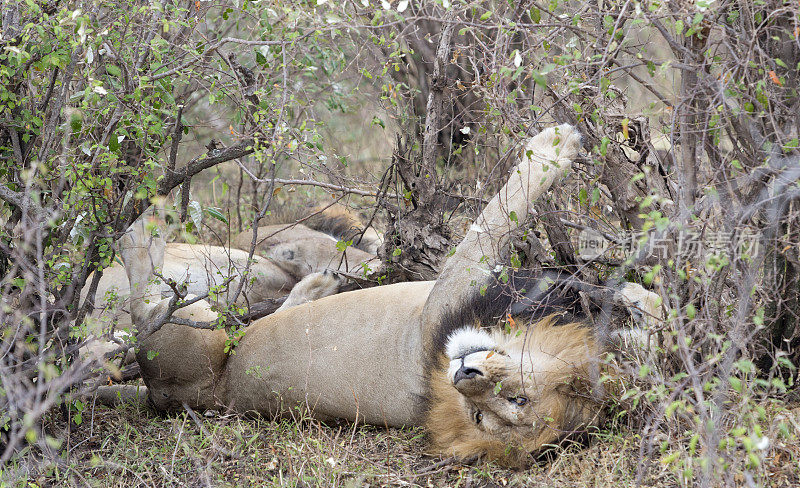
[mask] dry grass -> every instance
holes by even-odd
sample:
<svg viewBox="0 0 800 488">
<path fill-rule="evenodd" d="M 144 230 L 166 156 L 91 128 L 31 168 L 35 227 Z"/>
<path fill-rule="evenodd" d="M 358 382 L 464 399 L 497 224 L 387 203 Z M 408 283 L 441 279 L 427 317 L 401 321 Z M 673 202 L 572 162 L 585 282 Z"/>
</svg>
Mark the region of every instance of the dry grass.
<svg viewBox="0 0 800 488">
<path fill-rule="evenodd" d="M 54 460 L 46 461 L 33 452 L 26 452 L 0 476 L 0 486 L 160 487 L 165 486 L 342 486 L 487 487 L 498 486 L 580 487 L 589 486 L 625 487 L 636 486 L 640 458 L 640 436 L 626 427 L 614 426 L 592 436 L 588 446 L 571 446 L 560 449 L 557 456 L 534 465 L 525 471 L 512 471 L 485 464 L 464 465 L 426 456 L 424 434 L 418 429 L 389 429 L 371 426 L 355 426 L 348 423 L 324 424 L 306 419 L 275 421 L 233 415 L 199 419 L 199 425 L 187 412 L 166 416 L 158 415 L 142 405 L 129 405 L 113 408 L 96 405 L 88 408 L 79 427 L 73 424 L 67 433 L 67 422 L 56 412 L 46 422 L 51 436 L 69 440 Z M 791 438 L 775 446 L 771 455 L 766 457 L 772 486 L 797 486 L 800 455 L 797 439 L 800 432 L 800 411 L 782 411 L 794 428 Z M 656 461 L 646 465 L 639 486 L 667 487 L 681 484 L 669 468 Z"/>
</svg>

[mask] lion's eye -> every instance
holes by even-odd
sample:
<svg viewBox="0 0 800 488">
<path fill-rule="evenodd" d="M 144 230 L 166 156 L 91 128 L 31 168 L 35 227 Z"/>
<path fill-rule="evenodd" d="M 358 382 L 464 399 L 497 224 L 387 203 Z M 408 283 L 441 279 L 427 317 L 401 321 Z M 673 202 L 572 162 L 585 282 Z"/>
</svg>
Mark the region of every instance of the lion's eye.
<svg viewBox="0 0 800 488">
<path fill-rule="evenodd" d="M 482 412 L 478 410 L 478 411 L 475 412 L 474 416 L 474 420 L 476 424 L 480 424 L 482 420 L 483 416 Z"/>
<path fill-rule="evenodd" d="M 528 401 L 527 397 L 523 396 L 517 396 L 515 397 L 510 397 L 509 396 L 508 401 L 514 403 L 518 406 L 524 406 Z"/>
</svg>

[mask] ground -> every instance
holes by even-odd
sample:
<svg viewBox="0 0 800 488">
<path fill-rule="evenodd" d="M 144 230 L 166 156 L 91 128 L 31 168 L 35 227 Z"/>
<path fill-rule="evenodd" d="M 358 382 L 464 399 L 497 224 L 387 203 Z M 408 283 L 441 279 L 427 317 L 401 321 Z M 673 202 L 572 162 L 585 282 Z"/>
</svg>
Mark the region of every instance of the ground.
<svg viewBox="0 0 800 488">
<path fill-rule="evenodd" d="M 672 487 L 681 485 L 670 468 L 659 462 L 647 463 L 641 479 L 636 477 L 640 458 L 640 435 L 618 422 L 590 436 L 588 445 L 574 445 L 558 449 L 557 454 L 523 471 L 510 470 L 487 464 L 466 465 L 425 455 L 426 441 L 421 430 L 358 426 L 348 423 L 324 424 L 308 419 L 274 421 L 233 415 L 208 417 L 192 411 L 162 416 L 142 405 L 127 405 L 114 408 L 88 404 L 79 425 L 71 424 L 69 435 L 65 431 L 68 424 L 60 412 L 54 412 L 46 421 L 51 436 L 68 439 L 69 445 L 62 445 L 58 463 L 36 461 L 31 453 L 25 454 L 0 477 L 0 486 L 153 487 L 171 486 L 256 487 L 286 486 L 295 487 L 350 487 L 373 486 L 448 487 L 634 487 Z M 790 443 L 777 446 L 767 458 L 770 486 L 799 486 L 797 435 L 800 431 L 800 411 L 794 410 L 795 431 Z"/>
</svg>

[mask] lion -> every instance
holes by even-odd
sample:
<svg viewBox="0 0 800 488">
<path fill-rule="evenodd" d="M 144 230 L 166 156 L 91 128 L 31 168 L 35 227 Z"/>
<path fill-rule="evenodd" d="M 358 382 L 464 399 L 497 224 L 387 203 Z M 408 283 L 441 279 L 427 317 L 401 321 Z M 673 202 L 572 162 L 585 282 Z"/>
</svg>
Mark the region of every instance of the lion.
<svg viewBox="0 0 800 488">
<path fill-rule="evenodd" d="M 263 249 L 274 245 L 307 237 L 324 237 L 331 238 L 335 241 L 352 242 L 352 248 L 360 250 L 375 256 L 383 240 L 380 233 L 369 223 L 362 222 L 357 213 L 349 206 L 337 201 L 326 205 L 319 205 L 305 210 L 301 207 L 291 207 L 287 210 L 281 208 L 270 214 L 270 219 L 278 219 L 274 224 L 258 226 L 258 246 Z M 231 240 L 231 246 L 249 251 L 252 241 L 252 228 L 242 232 Z"/>
<path fill-rule="evenodd" d="M 311 274 L 324 272 L 330 269 L 356 269 L 361 263 L 375 260 L 376 256 L 354 247 L 349 249 L 343 264 L 339 264 L 342 254 L 336 247 L 338 240 L 333 235 L 309 228 L 301 224 L 274 224 L 259 228 L 258 248 L 264 255 L 250 258 L 248 278 L 237 303 L 253 303 L 287 296 L 296 284 Z M 215 301 L 224 305 L 229 302 L 228 298 L 238 287 L 247 265 L 252 231 L 244 231 L 232 240 L 232 248 L 202 244 L 167 243 L 161 273 L 163 277 L 185 287 L 188 293 L 198 296 L 205 295 L 227 283 L 224 292 L 215 296 Z M 129 284 L 123 264 L 115 264 L 103 270 L 95 294 L 98 299 L 92 317 L 93 322 L 115 323 L 120 329 L 131 326 L 127 303 Z M 342 210 L 326 213 L 314 221 L 316 225 L 340 231 L 344 225 L 353 226 L 354 218 Z M 82 291 L 81 300 L 86 300 L 94 274 L 91 274 Z M 340 280 L 325 279 L 322 286 L 331 287 Z M 170 292 L 170 287 L 162 282 L 162 293 Z"/>
<path fill-rule="evenodd" d="M 337 239 L 331 235 L 307 227 L 301 224 L 276 224 L 259 228 L 264 237 L 258 242 L 265 256 L 254 256 L 248 269 L 248 277 L 237 304 L 250 304 L 272 299 L 288 297 L 280 309 L 313 300 L 316 297 L 337 293 L 342 282 L 336 274 L 329 274 L 329 270 L 358 270 L 358 265 L 376 260 L 375 256 L 356 248 L 350 248 L 341 264 L 342 254 L 336 247 Z M 166 243 L 164 261 L 160 270 L 162 277 L 186 288 L 186 292 L 195 296 L 214 295 L 212 302 L 227 306 L 229 297 L 237 290 L 249 259 L 243 243 L 252 238 L 252 231 L 244 231 L 233 242 L 241 243 L 240 248 L 228 248 L 203 244 Z M 92 315 L 88 318 L 90 334 L 99 335 L 111 325 L 118 330 L 129 329 L 131 325 L 128 302 L 129 286 L 126 271 L 120 263 L 104 269 L 95 293 L 97 300 Z M 98 339 L 89 341 L 89 345 L 83 349 L 83 355 L 99 357 L 119 347 L 115 343 Z M 315 220 L 318 225 L 341 226 L 342 217 L 338 214 Z M 82 291 L 81 300 L 87 299 L 93 275 L 90 275 Z M 118 341 L 128 341 L 127 332 L 116 334 Z M 161 294 L 171 292 L 169 285 L 162 281 Z M 289 293 L 306 278 L 294 294 Z M 334 223 L 325 224 L 327 218 Z"/>
<path fill-rule="evenodd" d="M 270 260 L 256 256 L 248 261 L 248 253 L 240 250 L 199 244 L 165 243 L 164 257 L 159 275 L 185 288 L 187 293 L 197 296 L 213 295 L 212 303 L 227 305 L 240 284 L 247 267 L 248 273 L 241 293 L 237 300 L 238 305 L 251 304 L 270 299 L 286 297 L 299 281 Z M 105 331 L 113 327 L 118 342 L 129 342 L 129 337 L 125 330 L 131 328 L 131 319 L 129 313 L 129 285 L 125 268 L 120 264 L 115 264 L 103 270 L 95 293 L 96 301 L 94 310 L 87 320 L 90 339 L 81 352 L 82 357 L 102 357 L 118 348 L 118 344 L 98 337 Z M 93 274 L 89 276 L 82 292 L 82 301 L 87 298 Z M 158 293 L 169 293 L 171 289 L 168 284 L 162 281 Z"/>
<path fill-rule="evenodd" d="M 206 295 L 210 291 L 219 290 L 219 294 L 215 296 L 215 301 L 225 304 L 238 287 L 247 266 L 248 273 L 242 293 L 237 299 L 237 303 L 254 303 L 270 299 L 286 296 L 298 281 L 278 266 L 266 259 L 254 255 L 248 268 L 248 253 L 240 250 L 200 244 L 168 243 L 165 248 L 165 256 L 160 272 L 161 276 L 185 288 L 188 293 L 196 295 Z M 125 315 L 129 285 L 125 267 L 119 264 L 115 264 L 103 270 L 95 295 L 100 299 L 95 306 L 95 313 L 108 317 L 116 313 L 116 323 L 126 324 Z M 90 275 L 82 292 L 82 299 L 85 300 L 88 294 L 93 275 Z M 160 288 L 163 294 L 171 290 L 168 284 L 162 281 Z"/>
<path fill-rule="evenodd" d="M 436 338 L 440 352 L 429 378 L 430 400 L 425 423 L 435 450 L 462 458 L 484 456 L 512 466 L 520 466 L 535 453 L 566 438 L 587 432 L 603 419 L 604 385 L 599 382 L 600 375 L 614 376 L 614 367 L 601 361 L 604 352 L 618 349 L 625 344 L 645 348 L 647 337 L 644 328 L 604 330 L 603 324 L 621 317 L 610 313 L 624 307 L 635 318 L 634 311 L 655 318 L 660 316 L 655 295 L 632 283 L 619 287 L 591 286 L 559 273 L 545 271 L 532 276 L 511 271 L 508 284 L 496 279 L 487 290 L 472 297 L 470 302 L 445 315 Z M 486 324 L 496 324 L 507 313 L 503 328 L 485 329 Z M 603 318 L 592 323 L 583 309 L 587 304 L 593 317 Z M 609 303 L 618 306 L 608 310 Z"/>
<path fill-rule="evenodd" d="M 310 274 L 321 272 L 327 269 L 339 271 L 358 272 L 369 266 L 378 262 L 376 255 L 354 246 L 341 247 L 340 240 L 330 234 L 311 229 L 301 224 L 289 225 L 274 224 L 258 227 L 256 250 L 259 254 L 274 263 L 298 281 Z M 231 246 L 238 249 L 249 250 L 253 242 L 253 230 L 245 230 L 231 241 Z"/>
<path fill-rule="evenodd" d="M 528 219 L 532 203 L 568 172 L 581 147 L 579 131 L 567 124 L 544 130 L 528 141 L 520 161 L 499 193 L 489 202 L 434 281 L 401 283 L 342 293 L 287 308 L 252 323 L 237 340 L 231 355 L 225 353 L 226 330 L 207 330 L 169 323 L 155 331 L 150 330 L 168 308 L 169 299 L 162 299 L 152 278 L 160 259 L 144 232 L 135 231 L 123 236 L 121 253 L 131 284 L 131 311 L 141 343 L 137 355 L 152 407 L 165 411 L 184 408 L 217 409 L 289 418 L 299 406 L 319 420 L 339 419 L 385 426 L 424 426 L 430 435 L 432 452 L 464 458 L 474 456 L 516 466 L 544 447 L 598 422 L 603 394 L 596 375 L 600 355 L 607 349 L 600 334 L 585 324 L 551 315 L 516 330 L 500 330 L 495 312 L 490 321 L 472 309 L 478 297 L 489 296 L 490 303 L 501 303 L 493 283 L 495 267 L 507 261 L 511 233 Z M 657 301 L 646 290 L 622 304 L 641 308 L 643 314 L 658 316 Z M 175 315 L 215 318 L 207 303 L 195 302 Z M 540 298 L 510 307 L 514 313 L 535 307 Z M 533 281 L 529 288 L 549 288 L 548 281 Z"/>
<path fill-rule="evenodd" d="M 238 305 L 250 304 L 287 297 L 279 310 L 310 301 L 319 297 L 337 293 L 342 283 L 337 274 L 330 271 L 356 269 L 357 265 L 377 258 L 357 248 L 348 249 L 345 262 L 339 264 L 342 254 L 336 247 L 337 239 L 331 235 L 301 225 L 276 224 L 260 228 L 262 238 L 259 245 L 266 247 L 265 256 L 258 256 L 248 259 L 248 252 L 240 249 L 201 244 L 165 243 L 164 259 L 158 274 L 184 288 L 187 293 L 193 296 L 213 295 L 212 303 L 224 306 L 229 304 L 231 296 L 238 288 L 247 268 L 247 279 L 237 300 Z M 123 265 L 115 264 L 103 270 L 95 294 L 97 298 L 94 310 L 88 318 L 88 339 L 81 349 L 81 356 L 85 358 L 101 358 L 118 349 L 121 343 L 130 342 L 130 337 L 126 330 L 130 329 L 128 278 Z M 354 226 L 352 217 L 345 218 L 342 209 L 332 213 L 324 213 L 314 221 L 316 225 L 341 232 L 345 225 Z M 252 232 L 246 231 L 233 241 L 243 243 L 252 238 Z M 93 275 L 90 275 L 82 292 L 82 301 L 87 298 Z M 100 336 L 112 328 L 116 341 L 106 340 Z M 160 288 L 162 294 L 170 293 L 171 287 L 162 280 Z"/>
</svg>

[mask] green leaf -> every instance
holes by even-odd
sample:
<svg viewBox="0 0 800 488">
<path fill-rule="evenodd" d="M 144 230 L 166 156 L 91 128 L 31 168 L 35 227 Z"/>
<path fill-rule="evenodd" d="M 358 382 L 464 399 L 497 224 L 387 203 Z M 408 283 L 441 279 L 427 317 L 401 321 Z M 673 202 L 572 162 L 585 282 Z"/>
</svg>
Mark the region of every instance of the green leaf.
<svg viewBox="0 0 800 488">
<path fill-rule="evenodd" d="M 676 400 L 666 407 L 664 415 L 667 418 L 673 417 L 672 416 L 677 409 L 683 405 L 683 402 L 680 400 Z"/>
<path fill-rule="evenodd" d="M 339 240 L 336 244 L 336 249 L 340 252 L 345 252 L 348 247 L 352 246 L 353 242 L 352 240 L 345 241 L 343 240 Z"/>
<path fill-rule="evenodd" d="M 377 125 L 384 129 L 386 128 L 385 122 L 380 118 L 377 116 L 373 116 L 372 120 L 371 125 Z"/>
<path fill-rule="evenodd" d="M 488 11 L 481 15 L 480 20 L 483 21 L 488 20 L 492 15 L 492 11 Z"/>
<path fill-rule="evenodd" d="M 21 290 L 25 290 L 26 281 L 25 279 L 20 277 L 16 277 L 11 280 L 11 281 L 13 285 Z"/>
<path fill-rule="evenodd" d="M 228 225 L 228 220 L 224 214 L 222 214 L 220 210 L 214 207 L 207 207 L 203 210 L 211 217 Z"/>
<path fill-rule="evenodd" d="M 193 200 L 188 203 L 187 210 L 190 217 L 195 226 L 199 228 L 202 222 L 202 218 L 203 212 L 201 204 L 197 201 Z"/>
<path fill-rule="evenodd" d="M 745 373 L 750 373 L 755 371 L 755 366 L 753 362 L 746 359 L 740 359 L 733 364 L 742 372 Z"/>
<path fill-rule="evenodd" d="M 541 87 L 544 88 L 548 85 L 547 84 L 546 77 L 544 76 L 539 72 L 535 70 L 531 71 L 531 76 L 535 83 Z"/>
<path fill-rule="evenodd" d="M 601 141 L 601 145 L 599 149 L 600 154 L 605 157 L 607 155 L 608 147 L 610 143 L 610 139 L 606 136 L 604 136 Z"/>
<path fill-rule="evenodd" d="M 110 151 L 116 153 L 119 151 L 120 147 L 119 138 L 116 133 L 111 133 L 109 137 L 109 142 L 108 147 Z"/>
</svg>

